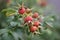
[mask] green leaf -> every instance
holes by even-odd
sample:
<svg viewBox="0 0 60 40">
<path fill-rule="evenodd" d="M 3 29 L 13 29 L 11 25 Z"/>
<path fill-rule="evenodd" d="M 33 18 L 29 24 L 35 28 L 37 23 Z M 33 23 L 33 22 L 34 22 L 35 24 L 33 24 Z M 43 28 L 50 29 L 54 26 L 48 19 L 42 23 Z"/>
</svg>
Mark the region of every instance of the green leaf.
<svg viewBox="0 0 60 40">
<path fill-rule="evenodd" d="M 9 8 L 5 9 L 3 9 L 2 12 L 6 12 L 4 11 L 9 12 L 14 12 L 12 13 L 16 12 L 15 9 Z"/>
<path fill-rule="evenodd" d="M 15 40 L 18 40 L 18 34 L 14 32 L 11 32 L 11 33 Z"/>
<path fill-rule="evenodd" d="M 0 35 L 5 33 L 8 32 L 8 29 L 0 29 Z"/>
<path fill-rule="evenodd" d="M 14 38 L 10 35 L 8 33 L 4 33 L 2 36 L 2 40 L 14 40 Z"/>
<path fill-rule="evenodd" d="M 15 32 L 11 32 L 11 33 L 15 40 L 19 40 L 19 39 L 23 40 L 22 35 L 21 37 L 21 33 L 20 35 L 17 31 L 17 33 Z"/>
</svg>

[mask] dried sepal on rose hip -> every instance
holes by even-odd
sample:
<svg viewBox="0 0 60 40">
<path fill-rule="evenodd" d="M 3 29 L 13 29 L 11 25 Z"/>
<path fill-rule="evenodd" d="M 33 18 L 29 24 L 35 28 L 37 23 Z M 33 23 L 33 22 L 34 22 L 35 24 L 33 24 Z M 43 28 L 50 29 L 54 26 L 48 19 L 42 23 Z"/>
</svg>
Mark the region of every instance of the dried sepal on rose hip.
<svg viewBox="0 0 60 40">
<path fill-rule="evenodd" d="M 34 32 L 39 29 L 35 26 L 31 26 L 30 28 L 30 32 Z"/>
<path fill-rule="evenodd" d="M 39 16 L 38 12 L 34 12 L 33 17 L 33 18 L 37 18 Z"/>
<path fill-rule="evenodd" d="M 28 22 L 33 20 L 34 19 L 30 16 L 28 16 L 24 18 L 24 22 Z"/>
<path fill-rule="evenodd" d="M 22 7 L 18 9 L 18 13 L 20 14 L 24 14 L 26 10 L 24 9 L 26 8 Z"/>
<path fill-rule="evenodd" d="M 34 34 L 37 35 L 35 34 L 40 34 L 40 32 L 35 31 Z"/>
<path fill-rule="evenodd" d="M 32 26 L 32 21 L 28 21 L 27 23 L 29 27 Z"/>
</svg>

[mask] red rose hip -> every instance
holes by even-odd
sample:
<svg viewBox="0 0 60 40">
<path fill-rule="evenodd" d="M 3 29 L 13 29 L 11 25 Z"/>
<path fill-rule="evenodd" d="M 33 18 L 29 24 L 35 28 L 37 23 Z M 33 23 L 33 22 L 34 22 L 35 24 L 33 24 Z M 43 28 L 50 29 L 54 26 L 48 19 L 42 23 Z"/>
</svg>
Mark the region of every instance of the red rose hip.
<svg viewBox="0 0 60 40">
<path fill-rule="evenodd" d="M 6 0 L 7 3 L 10 3 L 10 0 Z"/>
<path fill-rule="evenodd" d="M 43 7 L 47 5 L 47 3 L 45 2 L 41 2 L 41 6 L 43 6 Z"/>
<path fill-rule="evenodd" d="M 25 10 L 25 8 L 23 7 L 19 9 L 18 12 L 20 14 L 24 14 Z"/>
<path fill-rule="evenodd" d="M 28 16 L 24 18 L 24 22 L 32 21 L 34 19 L 30 16 Z"/>
<path fill-rule="evenodd" d="M 31 28 L 30 26 L 30 32 L 35 32 L 38 28 L 36 26 L 32 26 Z"/>
<path fill-rule="evenodd" d="M 38 13 L 36 11 L 33 15 L 33 18 L 37 18 L 38 17 Z"/>
<path fill-rule="evenodd" d="M 36 21 L 32 24 L 37 27 L 38 27 L 40 23 L 39 21 Z"/>
</svg>

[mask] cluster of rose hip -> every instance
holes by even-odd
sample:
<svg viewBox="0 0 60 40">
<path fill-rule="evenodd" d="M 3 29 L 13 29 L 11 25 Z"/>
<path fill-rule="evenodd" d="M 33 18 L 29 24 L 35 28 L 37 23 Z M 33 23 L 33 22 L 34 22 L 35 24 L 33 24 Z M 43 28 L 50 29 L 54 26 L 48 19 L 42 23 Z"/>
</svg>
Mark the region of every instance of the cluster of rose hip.
<svg viewBox="0 0 60 40">
<path fill-rule="evenodd" d="M 35 33 L 33 32 L 37 32 L 40 28 L 41 24 L 40 24 L 42 20 L 38 18 L 40 18 L 40 17 L 38 12 L 32 12 L 32 10 L 28 8 L 22 7 L 20 7 L 18 11 L 19 14 L 24 16 L 22 16 L 22 17 L 24 21 L 24 24 L 26 24 L 26 22 L 29 27 L 30 32 Z"/>
<path fill-rule="evenodd" d="M 24 24 L 26 24 L 26 22 L 29 27 L 30 32 L 36 33 L 34 32 L 40 31 L 38 30 L 42 28 L 40 28 L 41 26 L 42 18 L 41 20 L 39 13 L 35 11 L 36 12 L 32 12 L 32 9 L 24 7 L 24 5 L 23 5 L 19 8 L 18 12 L 21 16 L 22 15 L 24 22 Z M 47 3 L 43 2 L 42 1 L 41 6 L 46 6 L 46 4 Z"/>
</svg>

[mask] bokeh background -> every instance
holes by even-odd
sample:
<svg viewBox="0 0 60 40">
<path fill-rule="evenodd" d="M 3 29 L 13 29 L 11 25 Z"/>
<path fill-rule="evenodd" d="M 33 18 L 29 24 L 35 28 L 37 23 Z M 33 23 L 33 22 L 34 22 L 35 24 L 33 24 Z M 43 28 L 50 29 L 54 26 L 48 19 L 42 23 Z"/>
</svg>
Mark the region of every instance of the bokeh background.
<svg viewBox="0 0 60 40">
<path fill-rule="evenodd" d="M 52 5 L 53 6 L 52 10 L 54 10 L 54 13 L 52 14 L 56 15 L 57 21 L 58 22 L 55 22 L 57 26 L 57 29 L 60 29 L 60 0 L 47 0 L 48 4 Z M 46 13 L 46 15 L 47 15 L 47 14 Z M 60 33 L 60 30 L 59 31 Z"/>
<path fill-rule="evenodd" d="M 55 15 L 59 18 L 57 18 L 60 22 L 60 0 L 48 0 L 48 2 L 49 4 L 54 6 L 54 9 L 55 13 L 53 14 L 57 14 Z"/>
<path fill-rule="evenodd" d="M 48 3 L 46 10 L 45 10 L 44 15 L 49 16 L 49 15 L 54 15 L 56 17 L 56 21 L 54 22 L 54 29 L 56 29 L 56 32 L 52 32 L 52 35 L 49 35 L 49 36 L 47 35 L 47 33 L 45 33 L 44 35 L 41 36 L 44 36 L 44 37 L 42 37 L 42 39 L 41 40 L 60 40 L 60 0 L 47 0 L 47 3 Z M 10 5 L 8 0 L 0 0 L 0 11 L 3 10 L 5 8 L 11 7 L 9 6 Z M 13 6 L 15 6 L 16 3 L 14 3 L 16 0 L 14 0 L 14 2 L 13 3 L 14 5 Z M 38 39 L 36 36 L 35 40 Z M 45 37 L 46 39 L 44 39 Z M 11 0 L 12 1 L 12 0 Z M 30 0 L 29 0 L 30 1 Z M 28 3 L 28 2 L 27 3 Z M 33 2 L 32 2 L 33 3 Z M 35 3 L 34 4 L 35 4 Z M 12 5 L 11 5 L 12 6 Z M 50 12 L 50 13 L 49 13 Z M 46 35 L 45 34 L 46 34 Z M 48 37 L 47 37 L 48 36 Z M 1 38 L 0 39 L 1 39 Z"/>
</svg>

